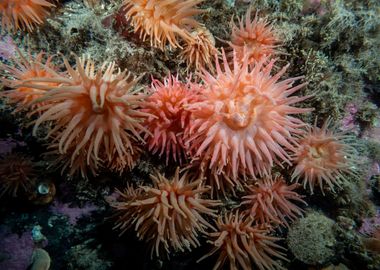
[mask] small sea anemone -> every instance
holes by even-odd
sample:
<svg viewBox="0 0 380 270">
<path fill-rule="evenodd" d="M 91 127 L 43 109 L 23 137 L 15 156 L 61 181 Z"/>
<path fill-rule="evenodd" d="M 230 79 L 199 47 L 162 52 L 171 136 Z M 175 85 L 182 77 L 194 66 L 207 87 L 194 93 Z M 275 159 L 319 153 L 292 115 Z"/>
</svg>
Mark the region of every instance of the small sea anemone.
<svg viewBox="0 0 380 270">
<path fill-rule="evenodd" d="M 242 62 L 245 57 L 248 57 L 248 62 L 250 63 L 262 61 L 263 59 L 267 59 L 277 53 L 276 49 L 278 46 L 279 41 L 274 32 L 273 31 L 272 26 L 268 23 L 266 19 L 260 19 L 256 14 L 255 18 L 251 21 L 251 7 L 247 11 L 245 18 L 239 19 L 239 26 L 232 24 L 232 29 L 230 45 L 237 54 L 237 58 Z"/>
<path fill-rule="evenodd" d="M 122 233 L 133 226 L 137 232 L 139 238 L 151 242 L 152 246 L 151 254 L 159 255 L 162 248 L 169 254 L 171 248 L 177 251 L 191 250 L 191 248 L 201 246 L 197 238 L 199 232 L 205 233 L 206 228 L 213 227 L 201 216 L 203 214 L 216 217 L 216 210 L 210 209 L 220 204 L 218 201 L 212 200 L 202 199 L 202 197 L 209 189 L 201 185 L 203 179 L 189 179 L 187 172 L 180 175 L 178 167 L 171 181 L 160 174 L 150 177 L 153 181 L 153 187 L 143 186 L 135 190 L 129 187 L 125 192 L 119 192 L 122 201 L 114 202 L 110 202 L 111 206 L 117 209 L 118 220 L 115 228 L 121 229 Z"/>
<path fill-rule="evenodd" d="M 244 187 L 242 179 L 238 178 L 233 178 L 231 172 L 226 170 L 219 173 L 217 172 L 217 168 L 210 166 L 211 157 L 205 157 L 201 160 L 197 158 L 192 160 L 189 166 L 190 170 L 196 175 L 204 179 L 205 184 L 211 187 L 210 194 L 212 198 L 227 198 L 231 194 L 236 197 L 236 191 L 243 191 Z M 191 156 L 192 152 L 188 154 Z"/>
<path fill-rule="evenodd" d="M 36 78 L 30 82 L 47 82 L 60 83 L 60 85 L 51 87 L 42 98 L 38 99 L 38 102 L 48 102 L 34 111 L 43 113 L 36 121 L 33 132 L 35 136 L 39 126 L 46 121 L 52 122 L 52 128 L 46 137 L 54 137 L 53 143 L 58 142 L 58 150 L 60 154 L 71 153 L 71 165 L 75 161 L 78 155 L 85 160 L 88 166 L 93 166 L 92 171 L 103 162 L 108 166 L 112 166 L 111 162 L 116 160 L 120 163 L 116 166 L 120 169 L 127 166 L 131 168 L 133 164 L 130 157 L 134 155 L 136 141 L 143 141 L 139 134 L 146 129 L 141 125 L 147 114 L 138 110 L 145 95 L 137 94 L 133 91 L 139 91 L 135 87 L 137 80 L 127 71 L 115 72 L 115 63 L 104 64 L 102 68 L 95 72 L 95 63 L 90 59 L 80 59 L 76 56 L 76 69 L 74 70 L 64 58 L 64 62 L 70 78 L 56 73 L 52 79 Z"/>
<path fill-rule="evenodd" d="M 15 154 L 9 154 L 0 161 L 0 198 L 6 194 L 8 194 L 15 197 L 21 194 L 25 195 L 32 191 L 34 187 L 34 183 L 36 175 L 36 171 L 34 167 L 33 163 L 29 158 Z"/>
<path fill-rule="evenodd" d="M 186 157 L 187 147 L 185 144 L 185 137 L 184 130 L 189 124 L 191 113 L 184 107 L 199 100 L 199 94 L 191 88 L 191 83 L 183 83 L 178 80 L 178 76 L 176 77 L 169 75 L 163 83 L 157 80 L 153 80 L 151 88 L 152 95 L 148 97 L 144 103 L 142 111 L 151 115 L 146 121 L 144 125 L 149 132 L 145 136 L 145 140 L 147 141 L 149 148 L 154 154 L 158 152 L 160 156 L 165 153 L 167 163 L 170 156 L 176 161 L 182 162 L 183 158 Z"/>
<path fill-rule="evenodd" d="M 185 44 L 183 49 L 180 55 L 180 57 L 186 61 L 187 65 L 187 69 L 190 69 L 192 67 L 199 71 L 207 67 L 209 70 L 214 70 L 213 60 L 218 51 L 215 47 L 215 40 L 212 34 L 207 28 L 203 27 L 199 27 L 191 33 L 195 39 L 189 41 Z"/>
<path fill-rule="evenodd" d="M 179 37 L 187 41 L 194 40 L 189 31 L 194 28 L 196 28 L 200 25 L 192 16 L 199 14 L 203 11 L 195 8 L 195 6 L 204 0 L 172 0 L 168 1 L 154 0 L 125 0 L 124 2 L 126 13 L 126 18 L 131 22 L 135 32 L 139 32 L 144 41 L 148 35 L 150 38 L 150 42 L 152 46 L 158 47 L 163 50 L 168 41 L 170 46 L 174 48 L 181 47 L 177 39 Z"/>
<path fill-rule="evenodd" d="M 223 52 L 224 72 L 217 60 L 215 76 L 205 71 L 202 76 L 204 83 L 201 101 L 188 106 L 192 113 L 192 120 L 187 131 L 192 149 L 196 151 L 194 158 L 210 159 L 209 168 L 218 174 L 227 172 L 234 179 L 238 178 L 239 173 L 253 177 L 269 175 L 274 162 L 280 165 L 284 161 L 291 165 L 291 158 L 286 149 L 294 150 L 296 139 L 294 135 L 302 132 L 303 122 L 291 115 L 308 112 L 310 109 L 292 107 L 292 105 L 308 98 L 308 97 L 291 96 L 305 85 L 303 84 L 293 87 L 293 83 L 303 77 L 290 78 L 279 82 L 280 77 L 285 73 L 287 66 L 272 77 L 271 73 L 274 65 L 274 59 L 266 65 L 261 61 L 250 67 L 246 60 L 242 66 L 235 56 L 232 70 Z"/>
<path fill-rule="evenodd" d="M 14 30 L 12 31 L 20 30 L 32 32 L 37 25 L 42 25 L 44 20 L 49 14 L 49 9 L 56 6 L 49 1 L 43 0 L 2 0 L 0 3 L 1 27 L 3 29 L 8 29 L 8 31 Z"/>
<path fill-rule="evenodd" d="M 292 180 L 301 181 L 304 187 L 308 186 L 311 193 L 313 195 L 314 186 L 318 185 L 323 193 L 326 185 L 334 192 L 334 186 L 340 187 L 340 183 L 346 179 L 348 175 L 356 176 L 353 167 L 355 167 L 354 160 L 357 154 L 350 142 L 354 137 L 341 132 L 334 133 L 329 127 L 331 123 L 331 118 L 324 122 L 323 126 L 320 128 L 315 125 L 307 128 L 306 134 L 301 137 L 298 143 L 299 145 L 296 150 L 293 159 L 295 166 L 292 176 Z"/>
<path fill-rule="evenodd" d="M 284 225 L 289 227 L 288 218 L 292 221 L 296 220 L 298 216 L 302 216 L 302 209 L 297 206 L 294 202 L 306 204 L 302 199 L 300 195 L 294 191 L 298 186 L 298 184 L 287 185 L 282 177 L 270 178 L 268 177 L 257 181 L 257 185 L 248 187 L 250 194 L 243 197 L 244 200 L 242 204 L 249 205 L 250 209 L 247 211 L 257 224 L 262 225 Z"/>
<path fill-rule="evenodd" d="M 54 77 L 55 72 L 51 71 L 56 69 L 51 62 L 52 56 L 47 57 L 46 61 L 42 61 L 46 53 L 41 52 L 34 57 L 29 53 L 26 58 L 17 48 L 20 60 L 15 60 L 15 66 L 11 66 L 3 64 L 0 64 L 0 68 L 1 68 L 8 73 L 3 72 L 4 78 L 0 78 L 0 81 L 7 87 L 11 89 L 2 93 L 3 96 L 7 97 L 10 104 L 15 104 L 16 108 L 14 112 L 18 112 L 22 110 L 29 109 L 28 105 L 42 96 L 46 91 L 45 87 L 48 88 L 58 86 L 59 83 L 49 81 L 37 83 L 40 87 L 36 88 L 33 84 L 26 84 L 21 86 L 24 82 L 37 77 L 49 79 Z M 43 104 L 34 104 L 33 107 L 35 108 Z"/>
<path fill-rule="evenodd" d="M 211 255 L 218 252 L 219 256 L 213 270 L 222 269 L 225 264 L 229 264 L 229 269 L 233 270 L 242 269 L 246 270 L 257 269 L 267 270 L 276 269 L 285 269 L 275 260 L 280 259 L 287 261 L 285 254 L 280 251 L 285 249 L 275 243 L 282 239 L 268 235 L 267 229 L 261 229 L 252 226 L 253 220 L 252 218 L 245 219 L 244 215 L 238 213 L 225 214 L 224 218 L 219 215 L 217 222 L 217 232 L 207 233 L 213 239 L 208 241 L 214 246 L 212 250 L 198 261 L 198 262 Z"/>
</svg>

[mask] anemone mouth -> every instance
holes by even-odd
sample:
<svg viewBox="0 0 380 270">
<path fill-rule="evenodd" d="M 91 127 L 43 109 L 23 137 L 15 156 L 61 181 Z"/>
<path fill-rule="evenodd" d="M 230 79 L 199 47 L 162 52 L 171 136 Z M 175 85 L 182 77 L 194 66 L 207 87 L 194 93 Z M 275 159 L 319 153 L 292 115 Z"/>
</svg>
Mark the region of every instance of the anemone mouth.
<svg viewBox="0 0 380 270">
<path fill-rule="evenodd" d="M 238 112 L 234 112 L 230 114 L 226 114 L 224 117 L 224 121 L 227 125 L 227 126 L 233 130 L 237 130 L 246 128 L 250 125 L 251 121 L 251 117 L 245 113 Z"/>
<path fill-rule="evenodd" d="M 227 105 L 226 111 L 223 115 L 223 120 L 224 122 L 230 129 L 235 130 L 239 130 L 244 129 L 250 126 L 254 118 L 254 104 L 249 103 L 249 106 L 243 103 L 235 101 L 233 101 L 228 104 Z"/>
</svg>

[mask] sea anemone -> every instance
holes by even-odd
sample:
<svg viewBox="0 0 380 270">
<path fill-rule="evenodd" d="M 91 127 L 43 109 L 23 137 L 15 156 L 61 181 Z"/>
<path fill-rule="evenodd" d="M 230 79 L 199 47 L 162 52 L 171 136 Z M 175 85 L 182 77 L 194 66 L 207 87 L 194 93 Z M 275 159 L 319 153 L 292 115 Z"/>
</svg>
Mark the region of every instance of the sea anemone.
<svg viewBox="0 0 380 270">
<path fill-rule="evenodd" d="M 145 135 L 144 139 L 148 142 L 149 149 L 154 154 L 158 152 L 160 156 L 165 153 L 167 163 L 170 156 L 176 161 L 181 161 L 186 157 L 187 147 L 185 144 L 185 137 L 184 130 L 189 124 L 191 113 L 184 107 L 199 100 L 199 95 L 195 90 L 191 89 L 191 83 L 183 83 L 178 80 L 178 76 L 176 77 L 169 75 L 163 83 L 157 80 L 153 80 L 151 88 L 152 95 L 147 98 L 142 111 L 152 115 L 146 119 L 145 126 L 149 132 Z"/>
<path fill-rule="evenodd" d="M 105 64 L 95 73 L 95 63 L 90 59 L 80 59 L 76 56 L 76 69 L 74 70 L 64 58 L 64 63 L 71 78 L 55 73 L 54 78 L 35 78 L 30 82 L 51 82 L 61 84 L 54 87 L 42 87 L 49 90 L 38 102 L 49 102 L 34 111 L 43 113 L 36 121 L 33 132 L 35 136 L 39 126 L 46 121 L 52 122 L 52 128 L 46 137 L 53 137 L 53 143 L 58 142 L 58 150 L 60 154 L 71 153 L 71 165 L 75 162 L 78 155 L 94 168 L 103 163 L 108 166 L 112 166 L 111 162 L 116 159 L 120 164 L 116 167 L 133 167 L 130 157 L 134 155 L 136 141 L 143 141 L 139 134 L 145 130 L 141 123 L 147 115 L 138 110 L 144 95 L 134 93 L 139 90 L 135 88 L 137 80 L 131 74 L 124 71 L 115 72 L 115 63 Z"/>
<path fill-rule="evenodd" d="M 201 160 L 198 158 L 192 159 L 188 167 L 189 167 L 193 174 L 204 179 L 204 183 L 212 188 L 210 192 L 211 198 L 223 198 L 225 199 L 231 194 L 236 197 L 236 191 L 244 191 L 245 187 L 244 187 L 242 179 L 238 178 L 233 178 L 231 171 L 223 171 L 219 173 L 217 172 L 217 168 L 213 167 L 210 168 L 211 157 L 206 157 Z M 193 156 L 191 152 L 189 152 L 189 156 Z"/>
<path fill-rule="evenodd" d="M 158 257 L 162 248 L 169 254 L 171 248 L 177 251 L 191 250 L 191 247 L 198 247 L 200 244 L 197 238 L 199 232 L 205 233 L 206 228 L 213 227 L 201 216 L 203 214 L 216 217 L 216 210 L 210 209 L 220 204 L 218 201 L 212 200 L 202 199 L 202 196 L 210 189 L 201 185 L 203 179 L 189 179 L 188 175 L 185 171 L 181 176 L 178 167 L 171 181 L 160 174 L 150 177 L 153 181 L 153 187 L 143 186 L 135 190 L 129 187 L 125 192 L 119 192 L 122 200 L 117 202 L 111 202 L 111 206 L 117 209 L 118 220 L 115 228 L 121 229 L 122 233 L 133 226 L 137 232 L 139 238 L 151 242 L 152 246 L 151 256 L 155 253 Z"/>
<path fill-rule="evenodd" d="M 21 194 L 27 194 L 32 191 L 34 187 L 34 183 L 36 175 L 36 171 L 32 161 L 29 158 L 15 154 L 9 154 L 3 158 L 0 162 L 0 198 L 6 194 L 8 194 L 15 197 Z"/>
<path fill-rule="evenodd" d="M 6 29 L 15 31 L 20 29 L 20 30 L 32 32 L 37 25 L 42 25 L 44 20 L 49 14 L 49 9 L 56 6 L 49 1 L 43 0 L 2 0 L 0 4 L 1 26 L 2 29 Z"/>
<path fill-rule="evenodd" d="M 15 104 L 16 108 L 14 112 L 18 112 L 22 110 L 29 109 L 28 105 L 37 99 L 43 96 L 46 91 L 44 86 L 48 88 L 58 86 L 60 83 L 52 82 L 46 82 L 34 83 L 39 85 L 38 89 L 32 84 L 26 84 L 21 86 L 24 82 L 37 77 L 44 78 L 53 78 L 55 73 L 55 67 L 51 62 L 52 56 L 47 57 L 46 61 L 43 60 L 46 54 L 41 52 L 34 57 L 29 53 L 26 58 L 17 48 L 20 60 L 15 60 L 15 66 L 11 66 L 3 64 L 0 64 L 0 68 L 1 68 L 8 73 L 3 72 L 4 78 L 0 78 L 0 81 L 7 87 L 11 89 L 0 94 L 7 97 L 10 104 Z M 34 109 L 44 104 L 38 104 L 38 103 L 33 105 Z"/>
<path fill-rule="evenodd" d="M 217 60 L 216 67 L 216 76 L 204 71 L 202 76 L 204 83 L 202 100 L 188 106 L 192 113 L 192 121 L 189 126 L 187 132 L 190 136 L 188 142 L 195 151 L 194 158 L 205 159 L 210 159 L 209 166 L 215 173 L 219 174 L 223 172 L 229 174 L 233 179 L 237 179 L 239 174 L 247 175 L 252 177 L 270 175 L 271 168 L 275 162 L 280 165 L 284 161 L 291 165 L 291 158 L 286 149 L 295 150 L 296 138 L 292 135 L 302 133 L 303 121 L 292 116 L 292 114 L 298 114 L 310 111 L 310 109 L 292 107 L 292 105 L 308 98 L 308 97 L 291 96 L 306 84 L 301 84 L 293 87 L 293 83 L 303 77 L 290 78 L 279 82 L 280 77 L 286 72 L 287 66 L 272 76 L 273 60 L 266 65 L 261 61 L 250 67 L 246 61 L 241 65 L 235 56 L 232 70 L 223 52 L 224 72 Z"/>
<path fill-rule="evenodd" d="M 258 18 L 257 13 L 253 20 L 251 20 L 251 7 L 247 11 L 245 18 L 239 19 L 239 27 L 232 22 L 232 27 L 231 40 L 229 44 L 237 54 L 237 58 L 241 61 L 243 61 L 245 57 L 248 57 L 248 62 L 250 63 L 262 61 L 263 59 L 267 59 L 277 53 L 276 49 L 278 46 L 279 41 L 274 32 L 271 26 L 266 19 Z"/>
<path fill-rule="evenodd" d="M 326 185 L 333 191 L 335 186 L 340 187 L 340 183 L 346 180 L 348 175 L 355 176 L 355 172 L 353 169 L 355 166 L 354 160 L 358 153 L 351 144 L 353 137 L 342 132 L 333 132 L 333 128 L 329 129 L 331 122 L 331 117 L 320 128 L 315 125 L 307 127 L 307 132 L 299 140 L 299 145 L 296 150 L 293 159 L 295 166 L 292 176 L 292 180 L 303 183 L 304 188 L 308 187 L 312 195 L 313 194 L 314 186 L 318 185 L 323 193 Z"/>
<path fill-rule="evenodd" d="M 170 46 L 174 48 L 181 47 L 177 38 L 180 37 L 188 42 L 194 39 L 189 31 L 194 28 L 196 28 L 200 25 L 192 16 L 199 14 L 203 11 L 195 8 L 195 6 L 204 0 L 172 0 L 168 1 L 152 0 L 125 0 L 124 3 L 126 11 L 126 18 L 131 22 L 135 32 L 139 32 L 144 41 L 147 36 L 149 36 L 151 45 L 163 49 L 169 41 Z"/>
<path fill-rule="evenodd" d="M 285 249 L 275 243 L 282 239 L 268 235 L 267 229 L 261 229 L 252 226 L 253 220 L 252 218 L 245 219 L 244 215 L 237 213 L 224 214 L 224 218 L 219 215 L 217 222 L 217 231 L 208 234 L 212 240 L 207 241 L 213 245 L 213 249 L 207 254 L 201 258 L 198 262 L 211 255 L 218 252 L 219 254 L 217 261 L 213 269 L 222 269 L 225 264 L 229 264 L 229 269 L 234 270 L 240 269 L 249 270 L 258 268 L 263 270 L 278 269 L 284 269 L 276 259 L 288 260 L 284 256 L 285 254 L 280 251 Z"/>
<path fill-rule="evenodd" d="M 213 36 L 209 30 L 204 27 L 200 27 L 195 30 L 191 33 L 195 39 L 189 41 L 185 44 L 183 49 L 180 55 L 180 57 L 186 61 L 187 65 L 187 69 L 190 69 L 192 67 L 199 71 L 207 67 L 210 70 L 214 70 L 213 57 L 219 52 L 215 47 L 215 40 Z"/>
<path fill-rule="evenodd" d="M 294 202 L 306 204 L 302 199 L 300 195 L 294 191 L 298 186 L 298 184 L 287 185 L 282 177 L 268 178 L 258 180 L 256 186 L 250 186 L 248 187 L 250 194 L 243 197 L 244 200 L 242 204 L 250 206 L 250 210 L 246 211 L 250 214 L 257 224 L 267 226 L 272 224 L 289 226 L 287 219 L 292 221 L 296 220 L 298 216 L 302 216 L 302 209 L 297 206 Z"/>
</svg>

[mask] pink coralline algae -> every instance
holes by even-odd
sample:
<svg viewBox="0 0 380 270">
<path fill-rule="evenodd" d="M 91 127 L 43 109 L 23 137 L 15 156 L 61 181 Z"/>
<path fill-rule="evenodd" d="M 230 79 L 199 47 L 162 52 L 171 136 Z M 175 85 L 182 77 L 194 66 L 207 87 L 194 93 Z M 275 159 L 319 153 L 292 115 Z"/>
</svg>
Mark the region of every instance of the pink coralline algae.
<svg viewBox="0 0 380 270">
<path fill-rule="evenodd" d="M 16 46 L 10 36 L 3 36 L 5 37 L 0 37 L 0 58 L 2 58 L 6 60 L 8 60 L 14 57 L 16 53 Z"/>
<path fill-rule="evenodd" d="M 360 129 L 359 125 L 356 120 L 356 115 L 358 111 L 358 106 L 352 103 L 348 103 L 350 104 L 347 104 L 345 109 L 346 113 L 341 122 L 341 130 L 345 130 L 343 131 L 349 130 L 357 134 L 358 134 Z"/>
<path fill-rule="evenodd" d="M 2 139 L 1 137 L 0 142 L 0 157 L 4 156 L 7 154 L 11 153 L 13 149 L 17 147 L 18 146 L 25 146 L 25 143 L 23 142 L 17 141 L 11 138 Z"/>
<path fill-rule="evenodd" d="M 67 203 L 60 202 L 56 200 L 50 208 L 51 212 L 55 213 L 56 214 L 63 215 L 68 217 L 68 222 L 73 226 L 75 226 L 80 218 L 88 215 L 93 211 L 97 210 L 99 208 L 98 207 L 92 204 L 88 203 L 86 204 L 82 207 L 72 207 Z"/>
<path fill-rule="evenodd" d="M 34 243 L 31 236 L 31 232 L 25 232 L 20 235 L 11 232 L 9 228 L 5 226 L 0 226 L 0 237 L 1 241 L 0 248 L 0 257 L 5 259 L 0 259 L 0 269 L 25 270 L 29 266 L 34 247 Z"/>
<path fill-rule="evenodd" d="M 365 236 L 373 236 L 379 229 L 380 231 L 380 209 L 378 209 L 376 215 L 373 217 L 365 218 L 359 230 L 359 233 L 363 234 Z"/>
</svg>

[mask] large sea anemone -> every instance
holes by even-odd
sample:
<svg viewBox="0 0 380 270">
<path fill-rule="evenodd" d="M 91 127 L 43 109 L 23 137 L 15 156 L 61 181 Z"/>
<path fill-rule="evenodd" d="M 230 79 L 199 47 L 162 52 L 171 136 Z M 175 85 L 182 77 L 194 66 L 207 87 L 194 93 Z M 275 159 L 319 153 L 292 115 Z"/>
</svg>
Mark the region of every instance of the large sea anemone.
<svg viewBox="0 0 380 270">
<path fill-rule="evenodd" d="M 134 32 L 139 32 L 144 41 L 147 36 L 149 36 L 151 45 L 163 49 L 169 43 L 172 48 L 181 47 L 178 40 L 178 37 L 188 41 L 194 40 L 190 33 L 191 29 L 195 29 L 200 25 L 192 16 L 202 13 L 202 11 L 194 7 L 204 0 L 172 0 L 168 1 L 154 0 L 125 0 L 126 17 L 131 23 L 134 28 Z"/>
<path fill-rule="evenodd" d="M 272 75 L 274 63 L 273 59 L 267 66 L 263 60 L 250 67 L 247 60 L 242 64 L 235 57 L 232 70 L 227 61 L 225 54 L 223 54 L 223 71 L 218 61 L 216 65 L 216 76 L 205 71 L 203 75 L 204 87 L 202 101 L 189 106 L 192 111 L 192 121 L 188 129 L 190 136 L 189 142 L 196 152 L 193 158 L 209 159 L 209 167 L 217 174 L 226 173 L 236 180 L 240 174 L 254 177 L 259 176 L 270 175 L 271 167 L 276 163 L 280 165 L 283 161 L 291 165 L 291 156 L 287 153 L 287 149 L 294 150 L 296 142 L 295 134 L 301 134 L 305 123 L 292 115 L 307 112 L 311 109 L 299 108 L 291 106 L 306 99 L 308 96 L 302 97 L 292 95 L 305 85 L 303 83 L 293 87 L 294 82 L 303 77 L 290 78 L 282 81 L 278 80 L 285 73 L 287 65 L 276 74 Z"/>
<path fill-rule="evenodd" d="M 130 187 L 124 192 L 119 192 L 122 199 L 117 202 L 111 202 L 111 206 L 116 208 L 118 219 L 116 227 L 124 232 L 132 226 L 137 232 L 139 238 L 148 241 L 152 244 L 152 254 L 160 255 L 163 249 L 169 254 L 171 249 L 178 251 L 192 250 L 190 248 L 201 246 L 197 238 L 199 232 L 205 233 L 207 228 L 212 227 L 206 219 L 201 215 L 206 215 L 216 217 L 216 210 L 211 209 L 219 204 L 219 201 L 204 199 L 201 197 L 210 189 L 202 186 L 202 178 L 190 179 L 186 172 L 180 175 L 178 167 L 172 180 L 169 180 L 160 174 L 151 177 L 153 181 L 153 187 L 147 186 L 140 187 L 136 190 Z"/>
<path fill-rule="evenodd" d="M 354 160 L 357 155 L 355 148 L 351 145 L 353 137 L 343 132 L 335 132 L 335 128 L 329 128 L 331 125 L 331 117 L 321 127 L 313 126 L 309 126 L 306 133 L 299 140 L 299 145 L 296 149 L 293 160 L 295 167 L 292 175 L 292 179 L 298 182 L 302 182 L 304 187 L 309 189 L 312 195 L 315 186 L 319 186 L 322 192 L 327 187 L 334 191 L 334 187 L 340 187 L 340 184 L 346 180 L 348 176 L 355 176 L 355 164 Z"/>
<path fill-rule="evenodd" d="M 0 5 L 1 25 L 2 29 L 6 29 L 15 31 L 20 29 L 24 31 L 25 30 L 32 32 L 37 25 L 41 25 L 46 17 L 49 15 L 49 9 L 56 6 L 49 1 L 43 0 L 1 0 Z"/>
<path fill-rule="evenodd" d="M 132 168 L 131 156 L 135 155 L 136 143 L 144 140 L 140 135 L 145 129 L 141 124 L 147 114 L 138 110 L 145 95 L 135 94 L 139 90 L 135 86 L 137 81 L 131 74 L 124 71 L 115 72 L 115 63 L 111 63 L 96 71 L 94 62 L 90 59 L 80 59 L 76 56 L 76 69 L 72 68 L 65 58 L 64 62 L 70 78 L 56 73 L 54 78 L 36 78 L 30 81 L 37 84 L 36 88 L 40 88 L 39 83 L 44 82 L 60 83 L 60 86 L 42 87 L 49 90 L 38 102 L 49 102 L 34 111 L 43 113 L 35 122 L 34 134 L 43 122 L 52 122 L 52 129 L 48 132 L 48 137 L 54 137 L 53 141 L 58 143 L 57 147 L 60 154 L 71 153 L 71 164 L 75 161 L 78 155 L 86 159 L 88 165 L 97 166 L 99 162 L 109 166 L 114 166 L 113 161 L 118 161 L 116 167 L 120 170 L 126 167 Z"/>
</svg>

